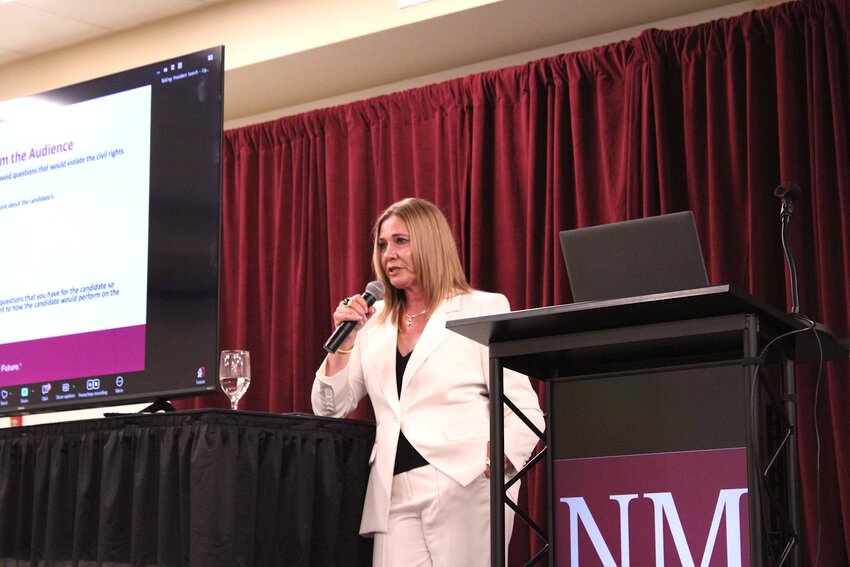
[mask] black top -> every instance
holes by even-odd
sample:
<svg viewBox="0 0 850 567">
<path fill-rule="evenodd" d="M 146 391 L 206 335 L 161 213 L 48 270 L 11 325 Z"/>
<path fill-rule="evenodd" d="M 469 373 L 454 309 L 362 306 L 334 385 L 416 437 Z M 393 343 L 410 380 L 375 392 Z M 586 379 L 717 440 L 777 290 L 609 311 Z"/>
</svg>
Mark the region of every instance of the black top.
<svg viewBox="0 0 850 567">
<path fill-rule="evenodd" d="M 393 475 L 396 475 L 428 464 L 424 457 L 410 444 L 403 432 L 400 432 L 398 442 Z M 396 364 L 396 374 L 399 397 L 401 397 L 401 392 L 403 375 L 412 352 L 403 357 L 397 349 Z"/>
</svg>

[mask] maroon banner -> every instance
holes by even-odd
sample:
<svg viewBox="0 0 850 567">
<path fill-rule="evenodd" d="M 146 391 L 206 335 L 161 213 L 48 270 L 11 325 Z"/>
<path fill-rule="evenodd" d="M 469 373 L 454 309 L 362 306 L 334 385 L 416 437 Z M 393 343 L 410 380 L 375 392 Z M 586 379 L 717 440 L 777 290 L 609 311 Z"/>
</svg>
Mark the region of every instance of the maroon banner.
<svg viewBox="0 0 850 567">
<path fill-rule="evenodd" d="M 750 552 L 746 448 L 714 450 L 562 460 L 555 461 L 553 467 L 553 529 L 552 543 L 556 567 L 601 566 L 607 567 L 680 565 L 705 567 L 716 566 L 742 567 L 750 565 Z"/>
</svg>

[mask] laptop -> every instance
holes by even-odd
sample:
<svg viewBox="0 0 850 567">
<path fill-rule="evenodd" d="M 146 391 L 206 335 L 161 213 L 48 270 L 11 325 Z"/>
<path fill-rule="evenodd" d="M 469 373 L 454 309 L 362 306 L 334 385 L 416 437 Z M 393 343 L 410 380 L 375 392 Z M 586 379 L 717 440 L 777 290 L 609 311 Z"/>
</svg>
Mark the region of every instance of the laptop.
<svg viewBox="0 0 850 567">
<path fill-rule="evenodd" d="M 584 228 L 560 231 L 559 235 L 574 301 L 578 302 L 613 299 L 707 287 L 709 283 L 692 211 L 675 213 Z"/>
</svg>

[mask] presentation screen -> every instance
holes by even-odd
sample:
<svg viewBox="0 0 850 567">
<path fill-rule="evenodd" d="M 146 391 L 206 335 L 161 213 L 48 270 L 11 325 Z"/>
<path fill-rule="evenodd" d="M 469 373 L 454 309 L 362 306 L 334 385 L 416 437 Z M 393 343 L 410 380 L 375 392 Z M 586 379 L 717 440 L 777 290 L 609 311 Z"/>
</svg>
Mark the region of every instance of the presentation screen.
<svg viewBox="0 0 850 567">
<path fill-rule="evenodd" d="M 223 47 L 219 46 L 40 94 L 0 103 L 0 415 L 162 400 L 216 390 L 218 347 L 218 310 L 223 74 Z"/>
</svg>

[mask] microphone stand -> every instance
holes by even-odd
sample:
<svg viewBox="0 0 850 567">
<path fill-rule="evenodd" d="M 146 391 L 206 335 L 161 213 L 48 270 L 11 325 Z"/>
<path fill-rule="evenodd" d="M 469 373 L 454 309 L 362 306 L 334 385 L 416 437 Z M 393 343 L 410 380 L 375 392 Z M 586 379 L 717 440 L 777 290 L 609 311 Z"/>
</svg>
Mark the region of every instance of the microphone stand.
<svg viewBox="0 0 850 567">
<path fill-rule="evenodd" d="M 793 201 L 799 197 L 801 190 L 795 183 L 789 183 L 788 187 L 779 186 L 774 192 L 775 196 L 780 197 L 782 201 L 780 213 L 781 231 L 781 238 L 784 255 L 789 274 L 791 297 L 791 314 L 799 314 L 799 297 L 798 290 L 797 273 L 795 264 L 789 241 L 789 235 L 790 223 L 793 213 Z"/>
<path fill-rule="evenodd" d="M 783 382 L 782 386 L 787 433 L 785 437 L 773 451 L 772 463 L 784 449 L 786 458 L 784 468 L 786 479 L 785 491 L 787 511 L 786 521 L 790 530 L 789 540 L 781 555 L 779 566 L 783 565 L 790 555 L 792 565 L 801 565 L 801 551 L 798 539 L 801 529 L 800 490 L 798 485 L 799 473 L 799 455 L 796 436 L 797 423 L 796 412 L 796 392 L 795 361 L 784 355 L 781 357 Z M 790 281 L 791 303 L 791 315 L 798 318 L 804 318 L 799 315 L 799 299 L 796 266 L 790 246 L 789 237 L 790 224 L 793 213 L 793 201 L 800 196 L 801 190 L 795 183 L 789 183 L 787 187 L 779 185 L 773 194 L 781 199 L 780 219 L 781 227 L 781 241 Z"/>
<path fill-rule="evenodd" d="M 797 354 L 803 361 L 806 351 L 815 355 L 814 361 L 822 365 L 825 360 L 844 358 L 850 349 L 850 339 L 838 340 L 832 331 L 824 325 L 816 322 L 799 313 L 799 300 L 796 268 L 789 243 L 789 229 L 793 211 L 793 201 L 801 196 L 801 188 L 791 181 L 787 186 L 778 186 L 774 192 L 775 196 L 781 198 L 782 202 L 780 213 L 782 244 L 790 280 L 791 304 L 791 316 L 804 323 L 813 332 L 808 345 L 803 344 L 804 335 L 797 335 L 794 347 Z M 796 438 L 787 444 L 787 457 L 785 471 L 787 482 L 787 510 L 792 536 L 781 558 L 780 567 L 790 555 L 793 566 L 801 564 L 801 550 L 798 540 L 801 528 L 800 492 L 797 484 L 799 477 L 799 451 Z M 782 355 L 785 409 L 788 422 L 788 434 L 786 440 L 797 436 L 795 365 L 796 361 Z M 819 558 L 821 530 L 820 526 L 821 502 L 818 493 L 815 512 L 818 519 L 816 540 L 814 544 Z M 819 434 L 817 430 L 817 401 L 820 378 L 819 369 L 815 394 L 815 432 L 819 442 Z M 774 453 L 778 454 L 785 444 L 784 440 Z M 830 349 L 828 356 L 824 356 L 825 345 Z M 820 475 L 820 465 L 818 460 L 818 478 Z"/>
</svg>

